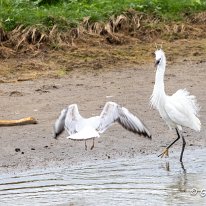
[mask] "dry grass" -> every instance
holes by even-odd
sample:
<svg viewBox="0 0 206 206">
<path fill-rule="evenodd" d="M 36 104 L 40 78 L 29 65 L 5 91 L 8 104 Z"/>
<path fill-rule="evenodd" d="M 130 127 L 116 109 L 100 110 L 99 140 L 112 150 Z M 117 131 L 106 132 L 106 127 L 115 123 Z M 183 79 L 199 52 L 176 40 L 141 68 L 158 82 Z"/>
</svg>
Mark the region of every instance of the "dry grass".
<svg viewBox="0 0 206 206">
<path fill-rule="evenodd" d="M 193 15 L 188 18 L 188 20 L 190 23 L 197 24 L 204 24 L 205 26 L 206 22 L 206 12 L 200 12 L 198 13 Z"/>
<path fill-rule="evenodd" d="M 121 45 L 132 41 L 151 42 L 160 39 L 171 41 L 178 39 L 194 39 L 199 37 L 201 38 L 206 37 L 206 13 L 204 12 L 192 16 L 184 22 L 173 22 L 167 23 L 154 16 L 139 12 L 130 9 L 130 10 L 118 16 L 112 16 L 107 23 L 90 21 L 89 17 L 85 17 L 81 24 L 76 28 L 61 32 L 55 24 L 51 30 L 45 29 L 41 29 L 33 26 L 31 27 L 24 27 L 22 24 L 10 32 L 6 32 L 0 29 L 0 41 L 1 45 L 0 53 L 0 57 L 7 57 L 14 54 L 15 51 L 21 52 L 42 50 L 44 51 L 45 47 L 48 49 L 67 48 L 78 47 L 78 42 L 85 42 L 89 39 L 90 42 L 93 37 L 95 39 L 97 36 L 107 44 Z"/>
<path fill-rule="evenodd" d="M 196 14 L 184 22 L 166 23 L 155 17 L 131 10 L 118 16 L 112 16 L 108 22 L 91 22 L 89 18 L 85 18 L 78 28 L 74 28 L 61 33 L 56 25 L 50 30 L 42 29 L 41 30 L 35 27 L 25 27 L 22 25 L 10 32 L 5 32 L 0 28 L 0 58 L 3 60 L 0 66 L 0 82 L 23 81 L 34 79 L 41 77 L 53 77 L 58 78 L 74 72 L 85 72 L 89 71 L 98 72 L 105 69 L 115 69 L 123 66 L 129 67 L 151 61 L 152 63 L 152 53 L 155 47 L 153 42 L 164 42 L 163 47 L 168 50 L 168 53 L 173 52 L 169 59 L 172 61 L 175 56 L 182 58 L 188 58 L 198 60 L 206 57 L 206 43 L 204 39 L 206 36 L 206 21 L 200 21 L 205 18 L 205 13 Z M 187 48 L 188 43 L 192 48 Z"/>
</svg>

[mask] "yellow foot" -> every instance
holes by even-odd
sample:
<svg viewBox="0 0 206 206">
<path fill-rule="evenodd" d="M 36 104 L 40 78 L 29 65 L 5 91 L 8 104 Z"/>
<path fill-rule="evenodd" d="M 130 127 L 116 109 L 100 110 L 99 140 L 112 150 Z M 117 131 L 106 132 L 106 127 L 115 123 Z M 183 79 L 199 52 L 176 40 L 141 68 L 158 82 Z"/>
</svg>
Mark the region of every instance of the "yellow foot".
<svg viewBox="0 0 206 206">
<path fill-rule="evenodd" d="M 169 151 L 166 147 L 163 152 L 157 157 L 160 157 L 161 155 L 161 158 L 165 156 L 169 156 Z"/>
</svg>

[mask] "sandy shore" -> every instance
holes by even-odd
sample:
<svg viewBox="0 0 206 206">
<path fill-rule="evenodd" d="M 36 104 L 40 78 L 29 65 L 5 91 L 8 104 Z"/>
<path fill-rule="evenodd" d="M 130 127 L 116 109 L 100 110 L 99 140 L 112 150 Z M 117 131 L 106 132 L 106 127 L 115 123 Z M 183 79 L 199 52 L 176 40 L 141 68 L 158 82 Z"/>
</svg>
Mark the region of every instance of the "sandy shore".
<svg viewBox="0 0 206 206">
<path fill-rule="evenodd" d="M 170 131 L 157 112 L 149 107 L 149 99 L 153 89 L 155 74 L 153 65 L 149 64 L 130 68 L 130 67 L 111 70 L 96 70 L 83 73 L 73 72 L 63 78 L 57 79 L 45 79 L 12 83 L 6 83 L 0 84 L 0 90 L 1 102 L 0 106 L 1 114 L 1 119 L 16 119 L 28 116 L 32 116 L 38 119 L 38 125 L 31 125 L 11 127 L 1 127 L 0 142 L 1 140 L 0 161 L 0 172 L 19 170 L 24 170 L 37 167 L 41 168 L 56 165 L 81 163 L 87 161 L 94 161 L 102 159 L 124 157 L 133 157 L 140 154 L 159 154 L 164 146 L 171 142 L 175 137 L 175 131 Z M 78 103 L 81 114 L 86 117 L 99 114 L 106 101 L 114 101 L 124 106 L 143 120 L 150 130 L 153 136 L 152 141 L 129 132 L 118 125 L 112 127 L 97 140 L 93 150 L 85 151 L 84 142 L 74 142 L 65 138 L 67 134 L 63 133 L 58 140 L 52 139 L 52 126 L 61 109 L 69 104 Z M 205 96 L 206 80 L 206 62 L 199 62 L 181 61 L 174 63 L 170 62 L 166 71 L 165 81 L 167 94 L 172 94 L 181 88 L 187 88 L 192 94 L 196 96 L 201 107 L 200 118 L 202 125 L 202 129 L 200 133 L 185 129 L 183 134 L 185 135 L 187 143 L 186 150 L 188 148 L 193 149 L 206 146 L 206 132 L 205 128 L 206 120 L 206 100 Z M 171 151 L 180 153 L 182 142 L 180 141 L 175 145 Z M 92 141 L 88 142 L 88 146 L 92 145 Z"/>
</svg>

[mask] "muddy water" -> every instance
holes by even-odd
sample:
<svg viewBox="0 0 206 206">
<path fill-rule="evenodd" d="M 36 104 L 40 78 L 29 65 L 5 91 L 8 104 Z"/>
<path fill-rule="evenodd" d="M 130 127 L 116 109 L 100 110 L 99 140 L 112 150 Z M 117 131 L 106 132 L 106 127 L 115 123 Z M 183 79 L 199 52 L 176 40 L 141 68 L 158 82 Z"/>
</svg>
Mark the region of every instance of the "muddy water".
<svg viewBox="0 0 206 206">
<path fill-rule="evenodd" d="M 182 166 L 178 161 L 178 152 L 174 152 L 169 159 L 160 159 L 153 155 L 136 157 L 132 159 L 119 159 L 103 161 L 98 161 L 82 165 L 70 166 L 63 166 L 60 168 L 51 168 L 43 170 L 31 170 L 23 173 L 7 174 L 2 174 L 0 178 L 0 206 L 19 205 L 68 205 L 74 206 L 85 205 L 99 206 L 110 205 L 126 206 L 132 205 L 206 205 L 206 149 L 197 149 L 193 151 L 186 150 L 185 155 L 185 162 Z"/>
</svg>

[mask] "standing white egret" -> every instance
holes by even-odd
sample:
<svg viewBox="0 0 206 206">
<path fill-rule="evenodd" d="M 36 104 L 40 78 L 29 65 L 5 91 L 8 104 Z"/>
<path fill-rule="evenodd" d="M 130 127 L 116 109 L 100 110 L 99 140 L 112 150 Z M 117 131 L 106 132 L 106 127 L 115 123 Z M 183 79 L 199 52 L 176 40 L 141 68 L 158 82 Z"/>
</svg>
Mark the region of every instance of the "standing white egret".
<svg viewBox="0 0 206 206">
<path fill-rule="evenodd" d="M 107 102 L 104 107 L 102 112 L 101 112 L 100 116 L 96 116 L 88 118 L 83 118 L 79 113 L 78 108 L 76 104 L 69 105 L 68 108 L 62 109 L 61 113 L 55 123 L 54 128 L 54 138 L 57 138 L 59 134 L 61 134 L 65 129 L 69 134 L 68 139 L 77 140 L 85 140 L 85 149 L 87 148 L 86 144 L 86 140 L 93 139 L 93 144 L 91 148 L 92 150 L 94 146 L 94 138 L 99 138 L 99 133 L 103 133 L 107 129 L 114 123 L 117 122 L 121 124 L 124 128 L 134 133 L 139 133 L 137 134 L 142 135 L 151 139 L 151 135 L 149 131 L 142 121 L 138 118 L 132 114 L 125 108 L 113 102 Z"/>
<path fill-rule="evenodd" d="M 157 68 L 154 89 L 151 98 L 151 105 L 159 111 L 160 115 L 166 122 L 170 129 L 175 128 L 178 137 L 168 146 L 165 149 L 159 156 L 163 157 L 164 155 L 168 155 L 168 149 L 181 137 L 183 142 L 182 147 L 180 158 L 181 163 L 186 142 L 184 138 L 180 133 L 179 130 L 182 130 L 182 126 L 191 128 L 196 131 L 200 131 L 201 127 L 201 122 L 197 117 L 199 109 L 195 96 L 191 95 L 186 89 L 179 90 L 171 96 L 166 95 L 164 85 L 164 76 L 166 64 L 166 58 L 164 53 L 162 49 L 160 49 L 155 51 L 155 61 L 156 59 L 155 65 Z"/>
</svg>

